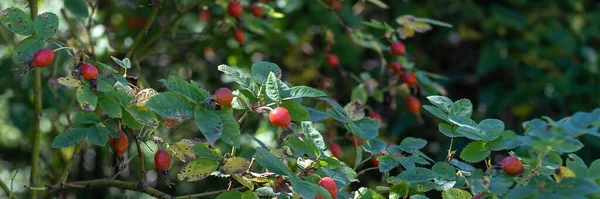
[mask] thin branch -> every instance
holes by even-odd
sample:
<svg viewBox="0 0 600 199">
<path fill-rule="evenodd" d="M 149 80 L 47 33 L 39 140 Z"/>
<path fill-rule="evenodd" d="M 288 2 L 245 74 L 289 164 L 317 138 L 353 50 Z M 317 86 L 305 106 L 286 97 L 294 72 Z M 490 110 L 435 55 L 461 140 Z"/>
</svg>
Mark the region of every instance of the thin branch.
<svg viewBox="0 0 600 199">
<path fill-rule="evenodd" d="M 358 177 L 359 176 L 367 172 L 368 171 L 379 169 L 379 167 L 371 167 L 366 169 L 365 169 L 357 173 Z"/>
<path fill-rule="evenodd" d="M 55 195 L 61 192 L 66 190 L 81 189 L 89 189 L 100 188 L 113 187 L 145 193 L 151 196 L 162 199 L 171 199 L 172 197 L 170 195 L 148 186 L 144 186 L 138 183 L 129 182 L 116 180 L 104 179 L 96 179 L 98 180 L 85 181 L 66 183 L 59 185 L 48 186 L 49 191 L 45 198 L 51 198 Z"/>
<path fill-rule="evenodd" d="M 144 162 L 144 158 L 140 143 L 140 139 L 139 136 L 135 136 L 135 141 L 137 149 L 138 154 L 138 158 L 140 162 L 140 181 L 143 185 L 145 182 L 145 171 Z"/>
<path fill-rule="evenodd" d="M 213 195 L 219 194 L 225 192 L 229 191 L 227 190 L 217 190 L 219 191 L 203 192 L 205 193 L 194 194 L 182 196 L 178 196 L 173 199 L 181 199 L 198 198 Z M 231 189 L 232 190 L 242 190 L 246 188 L 247 187 L 241 186 L 243 187 L 239 187 Z"/>
<path fill-rule="evenodd" d="M 129 49 L 126 54 L 125 58 L 130 58 L 134 51 L 136 47 L 141 41 L 143 37 L 147 32 L 154 21 L 158 12 L 159 6 L 154 6 L 154 7 L 151 14 L 149 19 L 146 23 L 143 28 L 138 34 L 135 39 L 133 44 L 129 47 Z"/>
<path fill-rule="evenodd" d="M 34 127 L 32 143 L 31 163 L 30 182 L 30 186 L 37 186 L 38 180 L 39 161 L 40 143 L 40 123 L 42 108 L 42 89 L 41 68 L 34 68 L 34 89 Z M 29 0 L 30 12 L 31 17 L 34 21 L 38 13 L 38 0 Z M 33 199 L 37 198 L 37 194 L 34 190 L 31 194 L 31 198 Z"/>
<path fill-rule="evenodd" d="M 59 181 L 61 183 L 67 182 L 66 181 L 71 170 L 73 166 L 77 159 L 79 159 L 79 154 L 85 142 L 81 142 L 75 147 L 74 152 L 71 159 L 69 161 L 68 159 L 67 165 L 60 176 Z"/>
<path fill-rule="evenodd" d="M 2 180 L 0 180 L 0 188 L 2 188 L 2 189 L 5 193 L 7 197 L 12 195 L 12 197 L 13 199 L 15 198 L 14 195 L 10 194 L 12 193 L 10 190 Z"/>
</svg>

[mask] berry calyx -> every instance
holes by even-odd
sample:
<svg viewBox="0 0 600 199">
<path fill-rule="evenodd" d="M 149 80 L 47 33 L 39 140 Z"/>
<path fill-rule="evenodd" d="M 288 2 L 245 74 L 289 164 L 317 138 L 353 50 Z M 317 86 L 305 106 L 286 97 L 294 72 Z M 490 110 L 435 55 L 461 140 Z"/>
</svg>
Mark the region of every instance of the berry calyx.
<svg viewBox="0 0 600 199">
<path fill-rule="evenodd" d="M 241 45 L 243 45 L 245 40 L 244 32 L 240 29 L 237 28 L 233 30 L 233 36 L 236 41 Z"/>
<path fill-rule="evenodd" d="M 205 23 L 211 22 L 210 21 L 212 17 L 212 16 L 209 10 L 205 8 L 206 9 L 204 9 L 200 12 L 198 16 L 199 20 Z"/>
<path fill-rule="evenodd" d="M 120 155 L 124 155 L 128 148 L 128 138 L 124 131 L 120 130 L 119 131 L 120 138 L 115 138 L 112 142 L 113 147 L 119 156 Z"/>
<path fill-rule="evenodd" d="M 233 17 L 237 18 L 241 16 L 243 12 L 243 8 L 241 4 L 239 2 L 235 1 L 234 1 L 230 3 L 229 4 L 227 8 L 228 13 Z"/>
<path fill-rule="evenodd" d="M 54 56 L 55 55 L 53 50 L 49 49 L 39 49 L 33 56 L 33 66 L 38 67 L 40 68 L 45 67 L 52 63 Z"/>
<path fill-rule="evenodd" d="M 254 5 L 253 5 L 249 7 L 250 12 L 256 17 L 261 18 L 263 15 L 263 11 L 261 7 Z"/>
<path fill-rule="evenodd" d="M 233 97 L 232 92 L 230 89 L 224 87 L 217 89 L 215 92 L 216 103 L 222 106 L 230 105 L 232 101 Z"/>
<path fill-rule="evenodd" d="M 341 157 L 342 150 L 340 146 L 339 145 L 335 143 L 331 143 L 329 147 L 329 148 L 331 152 L 334 157 L 339 158 Z"/>
<path fill-rule="evenodd" d="M 418 81 L 415 75 L 412 72 L 402 73 L 401 77 L 406 84 L 411 87 L 416 86 L 418 83 Z"/>
<path fill-rule="evenodd" d="M 98 76 L 98 70 L 96 67 L 89 63 L 86 63 L 81 66 L 81 74 L 85 79 L 89 80 L 96 79 Z"/>
<path fill-rule="evenodd" d="M 342 6 L 342 2 L 338 0 L 329 0 L 328 3 L 331 8 L 335 11 L 337 11 L 341 10 Z"/>
<path fill-rule="evenodd" d="M 506 173 L 510 175 L 515 175 L 519 173 L 523 170 L 523 165 L 521 161 L 517 158 L 516 157 L 508 156 L 502 160 L 501 165 L 502 168 L 505 172 Z"/>
<path fill-rule="evenodd" d="M 338 65 L 339 65 L 339 60 L 337 56 L 333 54 L 329 54 L 326 56 L 326 60 L 329 66 L 334 67 Z"/>
<path fill-rule="evenodd" d="M 413 96 L 408 96 L 406 100 L 407 105 L 407 109 L 412 113 L 416 114 L 420 112 L 421 103 L 420 103 L 419 99 Z"/>
<path fill-rule="evenodd" d="M 329 193 L 333 199 L 336 199 L 338 195 L 338 191 L 337 186 L 335 182 L 332 178 L 328 177 L 323 177 L 318 183 L 318 185 L 326 189 Z M 323 197 L 317 194 L 316 199 L 323 199 Z"/>
<path fill-rule="evenodd" d="M 399 62 L 395 61 L 391 63 L 390 64 L 390 68 L 396 73 L 402 73 L 402 66 Z"/>
<path fill-rule="evenodd" d="M 170 163 L 171 159 L 168 153 L 161 149 L 160 149 L 155 153 L 154 160 L 156 168 L 162 171 L 168 170 L 170 166 Z"/>
<path fill-rule="evenodd" d="M 291 118 L 290 114 L 288 110 L 282 107 L 277 107 L 270 112 L 269 117 L 271 123 L 276 126 L 281 127 L 287 127 L 291 122 Z"/>
<path fill-rule="evenodd" d="M 405 52 L 405 45 L 400 41 L 394 41 L 396 42 L 392 42 L 392 44 L 390 46 L 390 50 L 392 54 L 397 55 L 403 55 Z"/>
</svg>

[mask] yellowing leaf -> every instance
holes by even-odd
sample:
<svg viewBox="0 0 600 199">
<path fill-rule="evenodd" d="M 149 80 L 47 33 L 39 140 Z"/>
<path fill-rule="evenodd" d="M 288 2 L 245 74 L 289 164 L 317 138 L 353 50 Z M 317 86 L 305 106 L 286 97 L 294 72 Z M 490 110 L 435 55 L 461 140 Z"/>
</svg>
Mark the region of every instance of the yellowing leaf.
<svg viewBox="0 0 600 199">
<path fill-rule="evenodd" d="M 59 77 L 58 79 L 58 83 L 64 86 L 73 88 L 75 87 L 79 87 L 81 85 L 81 81 L 77 79 L 75 79 L 71 77 Z"/>
<path fill-rule="evenodd" d="M 405 24 L 405 27 L 409 28 L 417 32 L 422 33 L 426 32 L 432 29 L 431 25 L 427 24 L 428 23 L 418 22 L 413 22 Z"/>
<path fill-rule="evenodd" d="M 188 163 L 183 169 L 182 168 L 178 174 L 178 179 L 180 180 L 189 182 L 196 181 L 203 179 L 210 175 L 212 172 L 216 171 L 219 166 L 218 162 L 214 160 L 206 158 L 200 158 L 196 160 L 193 160 L 195 161 Z"/>
<path fill-rule="evenodd" d="M 237 174 L 234 174 L 230 176 L 232 177 L 241 184 L 246 187 L 250 190 L 254 190 L 254 185 L 252 181 L 248 178 Z"/>
<path fill-rule="evenodd" d="M 415 35 L 415 31 L 414 30 L 407 27 L 402 28 L 399 32 L 398 30 L 398 33 L 401 39 L 404 39 L 413 37 Z"/>
<path fill-rule="evenodd" d="M 169 146 L 169 148 L 172 152 L 174 156 L 178 158 L 182 161 L 184 162 L 188 162 L 192 161 L 197 158 L 196 157 L 192 150 L 192 147 L 197 141 L 189 139 L 182 139 L 182 140 L 174 144 Z"/>
<path fill-rule="evenodd" d="M 233 174 L 240 174 L 245 172 L 246 171 L 249 164 L 248 160 L 244 158 L 238 157 L 232 157 L 228 159 L 227 159 L 221 168 L 221 172 L 228 175 Z"/>
<path fill-rule="evenodd" d="M 560 183 L 560 181 L 566 178 L 568 178 L 575 177 L 575 173 L 570 169 L 564 166 L 561 166 L 557 169 L 556 169 L 553 175 L 556 181 L 556 182 Z"/>
<path fill-rule="evenodd" d="M 150 88 L 146 89 L 144 89 L 137 93 L 132 103 L 138 106 L 144 106 L 147 101 L 153 96 L 157 93 L 156 92 L 154 89 Z"/>
</svg>

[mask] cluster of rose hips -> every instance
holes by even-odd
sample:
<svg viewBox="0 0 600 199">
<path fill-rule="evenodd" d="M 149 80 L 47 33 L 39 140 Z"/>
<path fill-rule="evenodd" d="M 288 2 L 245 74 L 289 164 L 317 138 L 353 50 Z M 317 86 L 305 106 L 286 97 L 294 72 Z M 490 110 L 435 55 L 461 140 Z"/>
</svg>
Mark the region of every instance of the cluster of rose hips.
<svg viewBox="0 0 600 199">
<path fill-rule="evenodd" d="M 54 50 L 48 49 L 39 49 L 33 56 L 32 61 L 32 65 L 35 67 L 42 68 L 47 66 L 51 64 L 53 60 L 55 55 Z M 91 64 L 89 63 L 83 63 L 85 64 L 81 65 L 80 72 L 83 77 L 88 80 L 95 80 L 98 76 L 99 72 L 97 68 Z"/>
<path fill-rule="evenodd" d="M 129 140 L 127 136 L 124 131 L 120 130 L 119 131 L 119 138 L 116 139 L 111 137 L 108 142 L 113 146 L 113 148 L 118 155 L 119 157 L 123 158 L 129 147 Z M 159 148 L 154 157 L 154 161 L 156 168 L 164 174 L 166 175 L 168 174 L 168 170 L 170 166 L 171 159 L 168 153 L 165 151 Z"/>
<path fill-rule="evenodd" d="M 227 9 L 228 14 L 233 17 L 240 21 L 240 17 L 243 15 L 244 9 L 241 3 L 235 0 L 228 4 Z M 245 36 L 244 31 L 240 28 L 234 28 L 233 32 L 233 36 L 236 41 L 241 45 L 243 45 L 245 40 Z M 261 18 L 264 16 L 263 9 L 259 6 L 255 4 L 250 6 L 249 9 L 250 13 L 256 17 Z M 206 22 L 210 20 L 210 13 L 207 9 L 203 9 L 199 16 L 202 21 Z M 268 1 L 261 0 L 260 3 L 265 3 Z"/>
<path fill-rule="evenodd" d="M 278 107 L 274 109 L 269 113 L 269 119 L 272 124 L 278 127 L 287 127 L 291 122 L 291 116 L 289 112 L 286 108 L 280 107 Z M 216 90 L 214 95 L 216 103 L 222 106 L 226 106 L 230 105 L 233 99 L 233 95 L 231 90 L 228 88 L 224 88 L 224 87 Z"/>
</svg>

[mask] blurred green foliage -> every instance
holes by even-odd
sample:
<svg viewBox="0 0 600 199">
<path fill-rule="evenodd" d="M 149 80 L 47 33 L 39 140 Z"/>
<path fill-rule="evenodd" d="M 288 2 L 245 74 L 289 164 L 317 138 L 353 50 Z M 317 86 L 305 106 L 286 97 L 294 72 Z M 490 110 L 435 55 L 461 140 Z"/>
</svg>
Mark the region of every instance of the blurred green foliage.
<svg viewBox="0 0 600 199">
<path fill-rule="evenodd" d="M 446 76 L 436 80 L 452 99 L 468 98 L 475 104 L 474 118 L 478 119 L 491 117 L 503 120 L 509 129 L 522 130 L 521 122 L 544 115 L 559 119 L 578 111 L 588 111 L 600 106 L 600 71 L 598 51 L 600 40 L 600 4 L 592 0 L 540 1 L 513 0 L 503 1 L 445 0 L 413 1 L 385 1 L 391 8 L 382 9 L 372 4 L 360 4 L 366 6 L 357 17 L 353 10 L 360 1 L 345 1 L 339 15 L 341 22 L 354 29 L 371 31 L 360 22 L 372 19 L 394 23 L 396 17 L 407 14 L 439 20 L 452 24 L 454 28 L 438 28 L 405 40 L 409 60 L 416 62 L 415 68 Z M 143 85 L 164 91 L 159 80 L 172 75 L 194 80 L 211 92 L 219 87 L 234 85 L 217 71 L 217 66 L 222 63 L 249 70 L 251 63 L 263 60 L 278 63 L 291 83 L 321 88 L 344 104 L 350 101 L 352 90 L 359 84 L 346 74 L 326 65 L 324 59 L 325 54 L 332 52 L 339 56 L 342 69 L 353 74 L 368 72 L 375 77 L 386 78 L 379 76 L 380 58 L 377 52 L 359 46 L 352 41 L 347 31 L 333 15 L 317 0 L 273 0 L 268 4 L 285 17 L 256 19 L 246 14 L 241 18 L 246 26 L 246 44 L 240 47 L 232 37 L 230 26 L 235 23 L 231 17 L 225 17 L 227 0 L 205 1 L 213 19 L 208 24 L 199 21 L 198 14 L 202 8 L 195 6 L 166 34 L 149 47 L 143 44 L 195 0 L 166 1 L 134 56 L 132 69 L 128 73 L 139 77 Z M 32 131 L 33 103 L 32 74 L 20 76 L 23 66 L 14 64 L 11 56 L 16 45 L 23 37 L 12 34 L 4 28 L 0 28 L 0 179 L 8 183 L 16 169 L 20 170 L 15 181 L 15 192 L 24 193 L 23 184 L 27 184 L 30 149 L 29 138 Z M 40 10 L 58 13 L 61 25 L 55 39 L 74 47 L 93 50 L 92 58 L 111 64 L 110 56 L 122 58 L 150 15 L 151 9 L 142 1 L 93 1 L 97 6 L 89 31 L 85 29 L 89 22 L 82 17 L 85 13 L 60 12 L 64 4 L 59 0 L 45 0 L 40 5 Z M 68 128 L 69 118 L 67 113 L 78 108 L 74 104 L 74 90 L 59 86 L 57 77 L 66 76 L 75 68 L 74 60 L 64 51 L 60 51 L 52 65 L 43 70 L 42 159 L 42 177 L 59 175 L 64 161 L 71 157 L 72 149 L 50 150 L 50 144 L 53 137 Z M 402 100 L 394 101 L 396 108 L 391 108 L 390 94 L 386 94 L 382 103 L 370 100 L 368 106 L 383 116 L 386 126 L 382 131 L 388 141 L 397 142 L 408 135 L 428 140 L 430 144 L 424 150 L 438 159 L 444 158 L 448 144 L 447 138 L 439 134 L 436 123 L 431 115 L 423 114 L 424 123 L 418 123 L 414 116 L 406 111 Z M 79 179 L 102 178 L 108 157 L 107 149 L 89 145 L 73 174 Z M 173 192 L 180 194 L 219 189 L 218 184 L 226 184 L 228 180 L 215 178 L 194 184 L 181 182 Z M 259 137 L 271 138 L 275 132 L 264 119 L 251 115 L 244 131 Z M 189 122 L 170 130 L 162 129 L 160 133 L 171 142 L 200 135 Z M 587 162 L 600 157 L 594 151 L 600 150 L 600 142 L 594 139 L 584 139 L 585 148 L 578 154 Z M 18 0 L 2 0 L 0 10 L 13 6 L 25 10 L 26 2 Z M 344 149 L 352 150 L 351 140 L 338 131 L 338 140 Z M 371 176 L 361 176 L 364 185 L 374 186 L 378 179 Z M 326 43 L 327 31 L 332 31 L 335 43 L 330 46 Z M 336 131 L 326 123 L 317 127 L 331 133 Z M 341 157 L 346 162 L 354 162 L 353 152 Z M 152 164 L 152 156 L 147 151 L 146 164 Z M 244 149 L 241 154 L 252 154 L 251 149 Z M 467 142 L 455 140 L 459 145 Z M 246 6 L 251 1 L 242 1 Z"/>
</svg>

